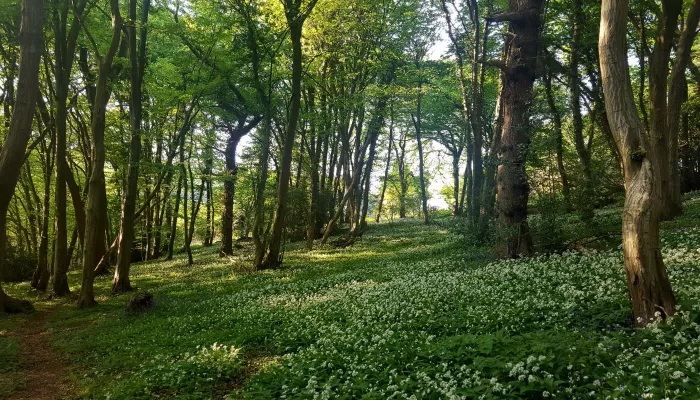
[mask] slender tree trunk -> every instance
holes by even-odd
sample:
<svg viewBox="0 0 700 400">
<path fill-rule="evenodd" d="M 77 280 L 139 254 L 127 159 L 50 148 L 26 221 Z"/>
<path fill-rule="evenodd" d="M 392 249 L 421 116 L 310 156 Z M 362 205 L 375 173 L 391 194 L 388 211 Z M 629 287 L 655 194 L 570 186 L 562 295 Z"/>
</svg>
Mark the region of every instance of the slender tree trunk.
<svg viewBox="0 0 700 400">
<path fill-rule="evenodd" d="M 186 178 L 182 172 L 182 168 L 178 165 L 179 172 L 178 181 L 175 198 L 175 203 L 170 228 L 170 234 L 168 240 L 168 248 L 166 260 L 172 260 L 174 251 L 175 241 L 177 229 L 177 223 L 179 215 L 179 211 L 181 200 L 181 196 L 183 184 L 183 180 Z M 184 165 L 185 160 L 184 151 L 185 138 L 181 137 L 179 156 L 179 165 Z M 186 214 L 184 218 L 188 218 Z"/>
<path fill-rule="evenodd" d="M 359 226 L 359 231 L 355 234 L 359 235 L 367 227 L 366 218 L 368 211 L 369 196 L 372 170 L 375 158 L 376 146 L 379 135 L 385 124 L 385 112 L 388 101 L 388 97 L 381 97 L 377 102 L 375 109 L 375 114 L 369 124 L 368 130 L 368 134 L 372 136 L 369 147 L 369 154 L 365 165 L 364 178 L 364 187 L 362 193 L 362 201 L 361 214 Z M 385 80 L 385 84 L 391 83 L 385 79 Z"/>
<path fill-rule="evenodd" d="M 269 250 L 262 264 L 266 267 L 276 267 L 282 263 L 281 255 L 283 235 L 285 228 L 287 205 L 287 197 L 291 172 L 295 134 L 300 112 L 301 102 L 302 56 L 302 29 L 305 16 L 300 11 L 300 0 L 285 0 L 292 5 L 286 5 L 285 9 L 292 43 L 292 84 L 289 116 L 280 168 L 280 178 L 278 184 L 277 207 L 272 228 Z M 312 4 L 306 12 L 311 12 Z"/>
<path fill-rule="evenodd" d="M 6 261 L 7 227 L 7 216 L 8 208 L 14 192 L 24 159 L 25 150 L 31 134 L 33 117 L 39 90 L 38 76 L 43 45 L 43 36 L 44 6 L 42 0 L 22 0 L 22 21 L 20 31 L 20 57 L 19 74 L 17 84 L 18 88 L 10 122 L 10 128 L 0 151 L 0 278 Z M 0 310 L 7 312 L 20 312 L 33 308 L 28 302 L 14 299 L 7 295 L 0 284 Z"/>
<path fill-rule="evenodd" d="M 112 285 L 112 292 L 117 293 L 127 292 L 132 290 L 129 276 L 134 235 L 134 227 L 136 203 L 138 195 L 138 181 L 140 165 L 141 148 L 142 100 L 143 93 L 142 86 L 146 60 L 146 50 L 147 28 L 150 0 L 144 0 L 139 30 L 138 47 L 136 23 L 137 17 L 137 0 L 129 0 L 129 18 L 132 22 L 127 27 L 129 44 L 130 78 L 131 87 L 130 94 L 130 129 L 131 135 L 129 151 L 129 164 L 127 181 L 122 208 L 120 228 L 119 247 L 117 258 L 117 264 Z"/>
<path fill-rule="evenodd" d="M 389 140 L 387 150 L 387 155 L 385 169 L 383 178 L 382 182 L 382 186 L 379 197 L 377 203 L 377 211 L 375 217 L 375 222 L 379 223 L 381 215 L 383 203 L 387 185 L 389 172 L 391 167 L 391 160 L 393 140 L 394 114 L 393 107 L 393 103 L 390 109 Z"/>
<path fill-rule="evenodd" d="M 112 63 L 118 49 L 121 32 L 121 18 L 118 0 L 110 0 L 113 23 L 113 33 L 110 47 L 106 55 L 98 61 L 99 65 L 98 80 L 95 88 L 94 107 L 92 113 L 92 168 L 89 178 L 86 220 L 82 262 L 83 266 L 83 272 L 81 290 L 78 305 L 81 309 L 96 304 L 93 290 L 95 271 L 103 252 L 107 222 L 106 218 L 106 192 L 104 168 L 105 160 L 105 150 L 104 139 L 106 120 L 106 108 L 109 98 L 108 80 L 111 73 Z"/>
<path fill-rule="evenodd" d="M 486 235 L 490 223 L 494 216 L 494 208 L 496 200 L 496 175 L 499 157 L 499 151 L 501 143 L 503 120 L 502 87 L 500 84 L 494 113 L 493 130 L 489 153 L 489 158 L 486 164 L 485 181 L 482 196 L 482 203 L 481 220 L 479 230 L 484 237 Z"/>
<path fill-rule="evenodd" d="M 557 160 L 557 166 L 562 185 L 562 191 L 567 209 L 571 210 L 570 189 L 568 178 L 563 161 L 563 139 L 561 115 L 556 105 L 553 93 L 551 81 L 551 71 L 549 71 L 544 75 L 545 91 L 547 101 L 553 121 L 556 146 Z M 579 119 L 580 117 L 580 110 L 579 112 Z"/>
<path fill-rule="evenodd" d="M 671 71 L 666 120 L 670 151 L 669 156 L 669 179 L 667 196 L 664 197 L 665 217 L 675 217 L 682 214 L 682 205 L 679 163 L 679 134 L 681 129 L 682 113 L 682 106 L 687 96 L 686 70 L 691 56 L 691 49 L 696 36 L 698 24 L 700 19 L 700 1 L 694 0 L 688 12 L 686 23 L 677 45 L 673 67 Z"/>
<path fill-rule="evenodd" d="M 573 29 L 571 49 L 569 64 L 569 78 L 570 96 L 573 119 L 574 144 L 579 158 L 584 178 L 582 190 L 583 198 L 588 200 L 579 203 L 584 220 L 593 218 L 593 210 L 594 202 L 592 201 L 593 191 L 591 176 L 590 153 L 584 139 L 583 129 L 584 131 L 583 119 L 581 111 L 580 75 L 579 71 L 584 19 L 582 0 L 574 0 L 572 15 L 573 19 L 572 24 Z"/>
<path fill-rule="evenodd" d="M 421 116 L 422 94 L 419 92 L 415 118 L 414 116 L 413 120 L 416 134 L 419 160 L 419 177 L 421 193 L 421 199 L 422 211 L 424 219 L 424 224 L 429 224 L 429 217 L 427 205 L 427 199 L 426 186 L 424 172 L 424 161 L 422 137 L 421 133 L 422 125 Z M 420 84 L 419 84 L 419 91 L 423 90 Z"/>
<path fill-rule="evenodd" d="M 193 263 L 189 240 L 189 217 L 188 208 L 189 202 L 188 191 L 193 190 L 190 185 L 188 181 L 187 170 L 183 162 L 180 167 L 181 171 L 182 180 L 184 189 L 183 200 L 183 221 L 184 227 L 183 231 L 184 237 L 184 249 L 188 257 L 188 265 L 192 265 Z"/>
<path fill-rule="evenodd" d="M 226 178 L 224 182 L 224 206 L 221 218 L 222 219 L 220 256 L 228 256 L 233 254 L 233 227 L 234 219 L 233 212 L 235 192 L 235 181 L 237 173 L 237 168 L 235 159 L 237 146 L 242 136 L 238 131 L 243 129 L 243 124 L 245 123 L 245 119 L 238 121 L 238 129 L 233 129 L 229 128 L 229 137 L 227 141 L 225 152 L 225 158 Z"/>
<path fill-rule="evenodd" d="M 662 174 L 658 165 L 659 159 L 653 153 L 660 150 L 652 137 L 648 137 L 635 105 L 630 80 L 625 41 L 627 28 L 628 0 L 603 0 L 601 8 L 601 24 L 599 44 L 602 83 L 605 96 L 608 119 L 623 161 L 626 191 L 626 198 L 623 213 L 623 252 L 629 292 L 634 317 L 638 326 L 644 326 L 654 319 L 657 311 L 663 319 L 675 313 L 675 298 L 666 271 L 660 249 L 659 226 L 661 204 Z M 661 88 L 655 86 L 653 94 Z"/>
<path fill-rule="evenodd" d="M 398 169 L 400 182 L 401 191 L 399 197 L 399 218 L 403 219 L 406 218 L 406 199 L 408 188 L 408 186 L 405 168 L 405 151 L 406 141 L 405 137 L 400 140 L 398 148 L 401 150 L 399 154 L 398 149 L 397 152 Z"/>
</svg>

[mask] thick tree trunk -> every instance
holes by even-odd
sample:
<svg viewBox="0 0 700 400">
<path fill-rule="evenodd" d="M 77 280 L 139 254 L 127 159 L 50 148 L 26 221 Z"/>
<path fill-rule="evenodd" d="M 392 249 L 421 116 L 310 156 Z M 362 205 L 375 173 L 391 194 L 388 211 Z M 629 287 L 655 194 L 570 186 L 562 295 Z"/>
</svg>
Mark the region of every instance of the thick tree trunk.
<svg viewBox="0 0 700 400">
<path fill-rule="evenodd" d="M 43 44 L 43 36 L 44 6 L 42 0 L 22 0 L 22 21 L 20 31 L 20 56 L 19 75 L 17 83 L 18 88 L 10 122 L 9 132 L 0 151 L 0 280 L 6 259 L 7 229 L 7 213 L 21 170 L 24 159 L 25 150 L 31 134 L 33 117 L 39 90 L 38 85 L 38 77 Z M 0 286 L 0 311 L 9 312 L 20 312 L 33 308 L 28 302 L 14 299 L 8 296 Z"/>
<path fill-rule="evenodd" d="M 506 237 L 497 247 L 496 252 L 499 257 L 512 258 L 530 255 L 532 251 L 532 240 L 527 222 L 527 206 L 530 190 L 525 166 L 527 151 L 530 144 L 530 106 L 532 102 L 532 89 L 536 75 L 536 71 L 542 8 L 542 0 L 512 0 L 509 12 L 493 18 L 498 21 L 509 21 L 512 36 L 507 39 L 505 59 L 503 67 L 503 98 L 504 116 L 500 155 L 501 163 L 498 168 L 497 194 L 499 215 L 499 224 Z"/>
<path fill-rule="evenodd" d="M 655 139 L 647 135 L 637 112 L 630 81 L 625 42 L 629 0 L 603 0 L 601 10 L 601 25 L 599 43 L 599 51 L 603 89 L 605 94 L 607 115 L 623 161 L 626 191 L 626 198 L 623 213 L 623 252 L 629 292 L 634 316 L 638 326 L 644 326 L 655 318 L 657 311 L 663 319 L 675 313 L 675 298 L 665 268 L 660 249 L 659 224 L 661 205 L 662 174 L 658 165 L 659 159 L 654 153 L 660 151 Z M 654 93 L 661 88 L 655 87 Z M 652 126 L 654 117 L 652 112 Z"/>
<path fill-rule="evenodd" d="M 666 129 L 666 118 L 668 110 L 667 96 L 670 55 L 672 49 L 674 36 L 678 26 L 678 21 L 682 6 L 683 0 L 668 0 L 662 2 L 662 14 L 659 19 L 657 32 L 652 55 L 650 60 L 649 77 L 650 122 L 650 134 L 655 146 L 658 150 L 648 155 L 658 159 L 653 162 L 657 173 L 660 174 L 661 183 L 660 193 L 662 197 L 661 213 L 660 217 L 664 219 L 671 219 L 675 216 L 671 209 L 664 206 L 670 203 L 670 151 L 669 134 Z M 601 55 L 601 64 L 604 62 Z"/>
</svg>

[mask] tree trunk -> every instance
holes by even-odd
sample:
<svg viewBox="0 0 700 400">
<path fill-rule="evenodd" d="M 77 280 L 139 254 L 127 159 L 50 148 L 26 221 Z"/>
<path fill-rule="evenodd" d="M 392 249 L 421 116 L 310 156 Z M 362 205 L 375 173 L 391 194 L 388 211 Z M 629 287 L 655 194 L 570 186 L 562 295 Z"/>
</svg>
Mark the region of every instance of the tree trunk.
<svg viewBox="0 0 700 400">
<path fill-rule="evenodd" d="M 31 134 L 33 117 L 39 90 L 39 84 L 38 77 L 43 46 L 43 36 L 44 6 L 42 0 L 22 0 L 22 21 L 20 31 L 20 57 L 19 74 L 17 84 L 18 88 L 11 119 L 9 132 L 0 151 L 0 280 L 6 259 L 7 227 L 7 214 L 9 205 L 14 193 L 24 159 L 25 150 Z M 0 286 L 0 310 L 7 312 L 20 312 L 33 308 L 28 302 L 14 299 L 8 296 Z"/>
<path fill-rule="evenodd" d="M 662 177 L 658 165 L 659 159 L 654 153 L 661 150 L 656 145 L 655 140 L 648 136 L 640 119 L 634 101 L 625 46 L 628 9 L 628 0 L 603 0 L 601 8 L 601 22 L 599 49 L 602 83 L 605 96 L 608 119 L 622 158 L 625 178 L 626 198 L 623 213 L 623 254 L 632 309 L 637 325 L 644 326 L 655 318 L 657 311 L 663 319 L 675 313 L 675 298 L 665 268 L 660 249 L 659 226 L 661 202 Z M 654 94 L 659 88 L 655 87 Z"/>
<path fill-rule="evenodd" d="M 530 142 L 530 106 L 532 102 L 532 89 L 536 75 L 536 71 L 542 8 L 542 0 L 515 0 L 510 2 L 510 12 L 495 17 L 495 21 L 509 21 L 512 36 L 507 39 L 505 58 L 503 68 L 503 97 L 504 117 L 500 156 L 502 161 L 498 168 L 498 177 L 497 194 L 499 214 L 499 224 L 506 237 L 497 247 L 496 252 L 499 257 L 512 258 L 530 255 L 532 251 L 532 240 L 527 222 L 527 206 L 529 194 L 529 187 L 525 165 L 527 152 Z"/>
<path fill-rule="evenodd" d="M 287 0 L 294 3 L 290 6 L 285 6 L 292 44 L 292 84 L 289 116 L 280 168 L 280 176 L 278 184 L 277 207 L 272 228 L 270 244 L 268 253 L 262 263 L 264 267 L 276 267 L 282 263 L 281 254 L 283 243 L 283 235 L 286 223 L 287 199 L 293 154 L 293 148 L 296 130 L 300 112 L 301 102 L 302 56 L 302 31 L 304 16 L 300 11 L 297 0 Z M 307 12 L 311 11 L 312 5 Z"/>
<path fill-rule="evenodd" d="M 590 198 L 592 189 L 591 185 L 590 154 L 587 146 L 584 140 L 583 129 L 583 119 L 581 111 L 580 90 L 580 84 L 581 78 L 579 72 L 582 32 L 584 22 L 584 18 L 582 6 L 582 0 L 574 0 L 573 18 L 572 25 L 573 29 L 571 50 L 569 64 L 569 83 L 573 118 L 574 144 L 579 157 L 584 177 L 584 198 Z M 586 212 L 592 213 L 593 201 L 586 201 L 584 206 L 591 206 Z"/>
<path fill-rule="evenodd" d="M 50 277 L 48 265 L 49 241 L 50 216 L 51 208 L 51 178 L 53 167 L 53 159 L 51 155 L 51 150 L 53 146 L 50 142 L 47 146 L 45 142 L 42 144 L 43 150 L 46 155 L 44 159 L 44 193 L 42 211 L 40 239 L 38 249 L 38 260 L 37 267 L 33 275 L 30 287 L 44 293 L 47 290 Z M 53 143 L 53 135 L 51 141 Z"/>
<path fill-rule="evenodd" d="M 694 0 L 687 15 L 687 20 L 676 49 L 675 60 L 671 73 L 668 97 L 668 106 L 666 116 L 666 129 L 668 136 L 670 150 L 669 157 L 669 183 L 664 201 L 665 211 L 664 215 L 668 217 L 674 217 L 682 214 L 682 206 L 679 164 L 679 135 L 682 117 L 681 113 L 683 104 L 687 95 L 687 85 L 685 81 L 686 70 L 691 56 L 691 49 L 696 36 L 697 29 L 700 18 L 700 1 Z"/>
<path fill-rule="evenodd" d="M 112 63 L 118 49 L 121 32 L 121 18 L 118 0 L 110 0 L 113 23 L 113 34 L 109 50 L 103 59 L 98 60 L 99 66 L 98 79 L 95 89 L 95 99 L 92 114 L 92 168 L 89 179 L 86 220 L 82 262 L 83 266 L 83 272 L 80 296 L 78 303 L 80 308 L 96 305 L 93 288 L 95 271 L 104 250 L 106 226 L 106 192 L 104 168 L 105 160 L 105 144 L 106 108 L 109 98 L 108 80 L 111 73 Z"/>
<path fill-rule="evenodd" d="M 170 230 L 170 234 L 168 240 L 168 248 L 166 260 L 172 260 L 174 252 L 175 241 L 177 229 L 177 223 L 179 215 L 179 211 L 181 200 L 181 196 L 183 184 L 183 180 L 186 178 L 182 172 L 183 171 L 178 165 L 179 173 L 175 199 L 175 204 L 172 216 L 171 225 L 169 226 Z M 181 138 L 179 154 L 179 164 L 183 165 L 185 161 L 184 150 L 185 139 L 183 135 Z M 186 214 L 184 218 L 188 218 Z"/>
<path fill-rule="evenodd" d="M 239 131 L 243 129 L 245 119 L 238 121 L 237 129 L 229 128 L 229 136 L 226 144 L 225 155 L 225 161 L 226 175 L 224 183 L 224 206 L 221 218 L 222 219 L 220 257 L 229 256 L 233 254 L 233 228 L 234 218 L 233 213 L 235 190 L 235 183 L 237 172 L 236 160 L 235 159 L 237 146 L 242 136 Z"/>
<path fill-rule="evenodd" d="M 567 210 L 571 210 L 570 189 L 568 179 L 563 160 L 563 139 L 561 115 L 556 105 L 556 102 L 553 93 L 551 81 L 551 71 L 547 71 L 544 77 L 545 92 L 554 127 L 555 140 L 556 144 L 557 166 L 561 181 L 564 199 Z"/>
<path fill-rule="evenodd" d="M 503 118 L 502 85 L 499 85 L 497 99 L 494 112 L 493 131 L 489 152 L 489 158 L 486 165 L 485 181 L 482 194 L 482 207 L 480 225 L 479 230 L 483 236 L 487 234 L 488 227 L 494 215 L 494 207 L 496 199 L 496 174 L 498 165 L 500 144 L 502 135 Z"/>
<path fill-rule="evenodd" d="M 424 163 L 423 146 L 421 132 L 422 127 L 421 114 L 422 93 L 420 93 L 423 85 L 419 84 L 419 90 L 418 99 L 415 118 L 412 115 L 416 134 L 419 162 L 419 177 L 421 193 L 421 199 L 422 211 L 424 219 L 424 224 L 429 224 L 429 217 L 427 205 L 427 199 L 426 186 L 424 174 Z"/>
<path fill-rule="evenodd" d="M 112 285 L 112 292 L 117 293 L 132 291 L 129 275 L 134 235 L 134 226 L 136 203 L 138 195 L 138 181 L 141 155 L 142 86 L 146 60 L 146 49 L 147 29 L 150 0 L 144 0 L 139 30 L 138 47 L 137 51 L 136 23 L 137 17 L 137 0 L 129 0 L 129 18 L 132 22 L 127 26 L 129 45 L 130 79 L 130 129 L 131 135 L 129 151 L 129 162 L 127 182 L 122 208 L 120 228 L 119 249 L 117 257 L 117 264 Z"/>
<path fill-rule="evenodd" d="M 383 178 L 382 182 L 382 186 L 378 200 L 377 205 L 377 211 L 375 217 L 375 222 L 379 223 L 381 215 L 383 203 L 387 185 L 389 172 L 391 167 L 391 159 L 393 140 L 394 116 L 393 106 L 392 104 L 390 111 L 389 140 L 387 151 L 387 155 L 385 169 Z"/>
</svg>

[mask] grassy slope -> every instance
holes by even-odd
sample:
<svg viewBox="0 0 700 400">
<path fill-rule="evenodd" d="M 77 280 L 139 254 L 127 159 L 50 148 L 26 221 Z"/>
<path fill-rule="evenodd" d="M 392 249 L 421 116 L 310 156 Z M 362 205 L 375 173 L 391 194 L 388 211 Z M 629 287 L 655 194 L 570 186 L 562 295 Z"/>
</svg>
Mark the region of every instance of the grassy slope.
<svg viewBox="0 0 700 400">
<path fill-rule="evenodd" d="M 97 285 L 99 307 L 83 312 L 63 303 L 49 323 L 54 333 L 56 347 L 68 353 L 74 361 L 74 375 L 87 397 L 134 398 L 170 397 L 189 398 L 231 397 L 366 398 L 444 398 L 450 396 L 496 398 L 539 398 L 549 395 L 567 398 L 637 398 L 652 394 L 654 398 L 699 398 L 700 328 L 693 320 L 700 311 L 698 306 L 670 324 L 635 332 L 631 327 L 620 252 L 575 253 L 517 261 L 489 262 L 482 251 L 467 246 L 442 223 L 426 227 L 412 221 L 374 226 L 355 247 L 340 250 L 326 249 L 307 253 L 292 244 L 282 270 L 254 273 L 248 269 L 246 248 L 238 258 L 219 259 L 214 248 L 197 251 L 195 266 L 188 267 L 184 258 L 133 265 L 133 283 L 155 295 L 157 304 L 153 312 L 138 317 L 124 314 L 125 297 L 108 297 L 109 281 L 101 277 Z M 665 255 L 674 287 L 685 312 L 700 300 L 700 228 L 700 202 L 688 203 L 686 216 L 670 225 L 664 235 Z M 26 292 L 25 284 L 8 288 L 15 296 Z"/>
</svg>

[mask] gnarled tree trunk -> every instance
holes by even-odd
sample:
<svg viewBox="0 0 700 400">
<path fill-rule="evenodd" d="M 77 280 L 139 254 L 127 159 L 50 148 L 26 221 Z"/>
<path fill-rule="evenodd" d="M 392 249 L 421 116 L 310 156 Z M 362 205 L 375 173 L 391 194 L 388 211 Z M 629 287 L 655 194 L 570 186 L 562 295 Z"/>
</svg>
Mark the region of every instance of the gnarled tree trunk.
<svg viewBox="0 0 700 400">
<path fill-rule="evenodd" d="M 625 46 L 628 5 L 628 0 L 603 0 L 601 10 L 601 22 L 599 48 L 602 82 L 606 103 L 607 116 L 622 159 L 625 179 L 626 197 L 623 213 L 623 249 L 628 286 L 634 316 L 638 326 L 644 326 L 654 318 L 658 311 L 663 319 L 675 313 L 675 298 L 664 265 L 660 249 L 659 226 L 661 207 L 662 176 L 655 153 L 660 150 L 646 132 L 635 106 L 631 84 Z"/>
</svg>

